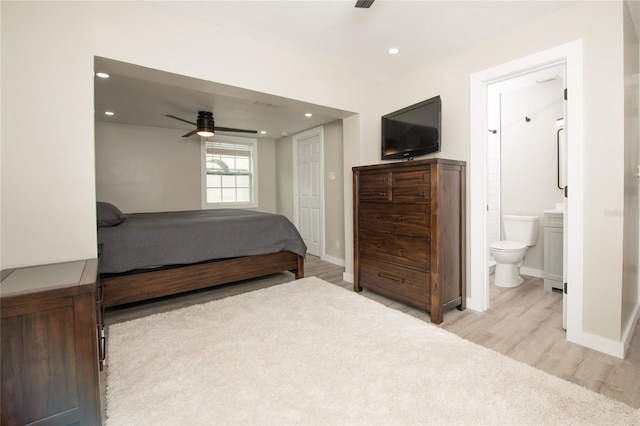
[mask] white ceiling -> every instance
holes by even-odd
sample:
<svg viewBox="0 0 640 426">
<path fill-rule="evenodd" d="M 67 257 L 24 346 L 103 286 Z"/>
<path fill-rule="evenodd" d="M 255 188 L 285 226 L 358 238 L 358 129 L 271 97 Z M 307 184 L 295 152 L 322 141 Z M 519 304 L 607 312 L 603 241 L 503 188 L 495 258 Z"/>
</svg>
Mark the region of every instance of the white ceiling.
<svg viewBox="0 0 640 426">
<path fill-rule="evenodd" d="M 197 112 L 201 110 L 213 112 L 216 126 L 265 131 L 264 135 L 258 134 L 254 137 L 274 139 L 280 138 L 285 133 L 292 134 L 351 115 L 347 112 L 221 84 L 178 75 L 103 58 L 95 57 L 95 72 L 106 72 L 110 76 L 107 80 L 95 76 L 94 99 L 96 120 L 100 121 L 183 130 L 187 133 L 196 127 L 167 117 L 167 113 L 192 122 L 196 122 Z M 216 132 L 222 134 L 249 136 L 245 133 Z M 104 111 L 112 111 L 116 115 L 106 116 Z M 305 117 L 305 112 L 313 112 L 313 117 Z"/>
<path fill-rule="evenodd" d="M 321 1 L 215 1 L 145 2 L 149 7 L 168 8 L 172 11 L 243 36 L 258 39 L 381 82 L 398 77 L 437 57 L 567 6 L 573 1 L 420 1 L 376 0 L 370 9 L 355 9 L 355 0 Z M 95 102 L 97 120 L 189 130 L 193 126 L 165 117 L 168 113 L 194 121 L 198 110 L 213 111 L 218 126 L 266 130 L 268 138 L 279 138 L 283 132 L 291 134 L 350 115 L 349 111 L 339 111 L 246 90 L 202 81 L 96 57 L 96 71 L 108 71 L 112 77 L 107 80 L 96 79 Z M 393 56 L 386 52 L 391 46 L 400 48 L 400 53 Z M 108 109 L 117 113 L 112 117 L 104 117 L 103 112 Z M 312 118 L 303 117 L 306 110 L 315 113 Z"/>
</svg>

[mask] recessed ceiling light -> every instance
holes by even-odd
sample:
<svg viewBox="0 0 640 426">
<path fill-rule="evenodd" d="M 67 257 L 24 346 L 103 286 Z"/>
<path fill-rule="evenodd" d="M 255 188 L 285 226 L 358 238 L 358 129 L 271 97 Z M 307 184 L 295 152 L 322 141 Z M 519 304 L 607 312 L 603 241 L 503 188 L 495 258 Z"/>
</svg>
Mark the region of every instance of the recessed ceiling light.
<svg viewBox="0 0 640 426">
<path fill-rule="evenodd" d="M 313 114 L 311 113 L 305 113 L 305 117 L 312 117 Z"/>
<path fill-rule="evenodd" d="M 399 53 L 399 49 L 395 47 L 393 47 L 389 49 L 388 52 L 390 55 L 394 55 L 398 53 Z"/>
<path fill-rule="evenodd" d="M 99 72 L 95 74 L 97 75 L 95 76 L 106 79 L 107 78 L 109 78 L 109 74 L 103 72 Z"/>
<path fill-rule="evenodd" d="M 105 111 L 105 115 L 109 116 L 113 116 L 114 114 L 114 112 L 110 111 Z"/>
<path fill-rule="evenodd" d="M 267 134 L 267 131 L 263 130 L 259 132 L 261 133 L 259 134 L 264 134 L 262 135 Z"/>
</svg>

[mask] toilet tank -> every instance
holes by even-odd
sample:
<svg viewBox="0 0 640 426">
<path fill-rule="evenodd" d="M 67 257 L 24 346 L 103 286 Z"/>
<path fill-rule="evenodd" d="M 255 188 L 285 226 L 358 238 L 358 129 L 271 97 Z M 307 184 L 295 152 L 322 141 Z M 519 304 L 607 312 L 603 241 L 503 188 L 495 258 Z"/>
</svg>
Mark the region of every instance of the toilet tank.
<svg viewBox="0 0 640 426">
<path fill-rule="evenodd" d="M 533 246 L 537 243 L 539 220 L 538 216 L 506 215 L 503 216 L 504 236 L 505 240 L 521 242 L 526 244 L 528 246 Z"/>
</svg>

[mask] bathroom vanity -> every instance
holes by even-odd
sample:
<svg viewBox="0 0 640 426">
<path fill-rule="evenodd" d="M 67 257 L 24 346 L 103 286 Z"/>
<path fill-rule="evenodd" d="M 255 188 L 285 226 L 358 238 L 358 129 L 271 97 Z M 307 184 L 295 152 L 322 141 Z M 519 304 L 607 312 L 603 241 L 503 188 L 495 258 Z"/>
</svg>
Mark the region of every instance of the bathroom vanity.
<svg viewBox="0 0 640 426">
<path fill-rule="evenodd" d="M 551 292 L 553 288 L 562 290 L 563 286 L 563 231 L 564 213 L 561 209 L 544 210 L 544 289 Z"/>
</svg>

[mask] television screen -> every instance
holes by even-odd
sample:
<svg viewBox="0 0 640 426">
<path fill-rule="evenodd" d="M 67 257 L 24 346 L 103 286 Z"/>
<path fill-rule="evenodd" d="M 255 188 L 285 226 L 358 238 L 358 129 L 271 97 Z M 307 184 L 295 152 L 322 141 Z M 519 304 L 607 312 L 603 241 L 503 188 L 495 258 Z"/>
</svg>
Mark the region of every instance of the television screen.
<svg viewBox="0 0 640 426">
<path fill-rule="evenodd" d="M 441 102 L 440 95 L 435 97 L 386 115 L 382 116 L 382 159 L 396 159 L 409 158 L 441 151 Z"/>
</svg>

